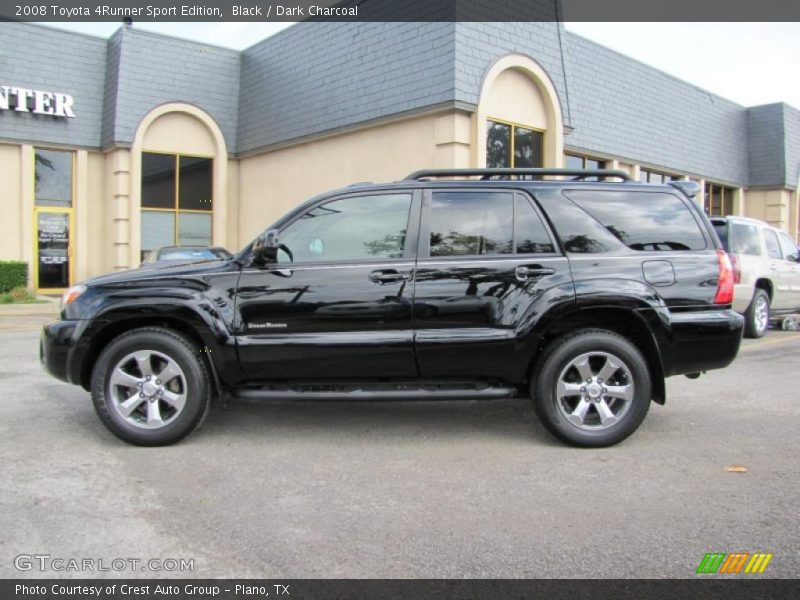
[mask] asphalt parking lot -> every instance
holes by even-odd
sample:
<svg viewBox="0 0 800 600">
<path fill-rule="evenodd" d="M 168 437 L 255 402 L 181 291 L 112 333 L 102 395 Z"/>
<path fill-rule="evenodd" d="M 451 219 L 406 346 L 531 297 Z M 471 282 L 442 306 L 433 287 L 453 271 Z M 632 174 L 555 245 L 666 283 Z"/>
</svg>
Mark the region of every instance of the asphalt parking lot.
<svg viewBox="0 0 800 600">
<path fill-rule="evenodd" d="M 620 446 L 602 450 L 577 450 L 556 443 L 537 422 L 527 401 L 314 404 L 310 403 L 237 404 L 211 415 L 202 430 L 175 447 L 140 449 L 116 440 L 96 419 L 87 392 L 47 377 L 38 365 L 38 319 L 0 317 L 0 445 L 4 468 L 0 493 L 0 577 L 93 576 L 89 573 L 19 571 L 13 566 L 16 555 L 39 553 L 69 559 L 159 558 L 194 559 L 193 577 L 373 578 L 466 577 L 691 577 L 706 552 L 771 552 L 775 555 L 763 576 L 796 577 L 800 566 L 800 404 L 794 378 L 799 366 L 800 333 L 772 332 L 763 341 L 747 341 L 733 366 L 693 381 L 682 377 L 669 379 L 667 406 L 654 405 L 640 430 Z M 182 573 L 123 571 L 102 576 L 178 576 Z M 727 472 L 729 465 L 742 465 L 747 472 Z"/>
</svg>

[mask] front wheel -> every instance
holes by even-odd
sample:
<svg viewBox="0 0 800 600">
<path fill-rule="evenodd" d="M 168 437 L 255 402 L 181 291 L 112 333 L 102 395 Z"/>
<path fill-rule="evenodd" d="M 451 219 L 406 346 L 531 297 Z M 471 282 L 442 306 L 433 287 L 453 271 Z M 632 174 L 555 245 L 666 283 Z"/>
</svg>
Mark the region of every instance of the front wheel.
<svg viewBox="0 0 800 600">
<path fill-rule="evenodd" d="M 118 437 L 130 443 L 145 446 L 167 445 L 179 441 L 201 425 L 210 407 L 211 382 L 207 368 L 194 345 L 182 335 L 164 328 L 148 327 L 131 331 L 118 337 L 103 350 L 94 368 L 91 385 L 93 404 L 98 415 L 107 428 Z"/>
<path fill-rule="evenodd" d="M 596 329 L 566 335 L 549 344 L 538 362 L 532 379 L 531 388 L 534 409 L 545 427 L 556 437 L 569 444 L 585 447 L 604 447 L 618 443 L 635 431 L 643 420 L 649 408 L 651 397 L 651 379 L 647 363 L 638 348 L 627 339 L 610 331 Z"/>
</svg>

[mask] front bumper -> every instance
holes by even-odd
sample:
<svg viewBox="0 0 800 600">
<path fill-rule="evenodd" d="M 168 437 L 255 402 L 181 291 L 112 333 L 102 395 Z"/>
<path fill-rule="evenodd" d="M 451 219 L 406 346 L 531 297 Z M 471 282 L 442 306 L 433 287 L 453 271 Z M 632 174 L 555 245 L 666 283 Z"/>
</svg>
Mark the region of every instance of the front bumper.
<svg viewBox="0 0 800 600">
<path fill-rule="evenodd" d="M 40 338 L 40 360 L 43 367 L 47 372 L 58 379 L 69 383 L 80 384 L 79 377 L 75 375 L 75 363 L 74 359 L 75 337 L 80 321 L 57 321 L 43 326 Z"/>
<path fill-rule="evenodd" d="M 677 312 L 671 313 L 669 333 L 663 342 L 662 347 L 665 376 L 695 373 L 727 367 L 736 358 L 741 342 L 744 324 L 744 318 L 732 309 L 722 309 L 707 311 Z"/>
</svg>

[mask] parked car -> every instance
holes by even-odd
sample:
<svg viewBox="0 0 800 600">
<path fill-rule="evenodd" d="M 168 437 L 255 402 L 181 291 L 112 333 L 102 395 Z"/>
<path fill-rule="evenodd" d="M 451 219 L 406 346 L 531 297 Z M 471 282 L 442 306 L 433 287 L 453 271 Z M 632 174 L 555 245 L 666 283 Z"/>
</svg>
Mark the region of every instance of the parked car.
<svg viewBox="0 0 800 600">
<path fill-rule="evenodd" d="M 755 338 L 765 336 L 771 318 L 800 313 L 800 265 L 798 261 L 799 252 L 796 243 L 785 232 L 756 219 L 734 216 L 720 218 L 712 218 L 711 221 L 725 249 L 731 258 L 734 271 L 734 294 L 733 309 L 745 316 L 745 336 Z"/>
<path fill-rule="evenodd" d="M 736 358 L 744 319 L 731 309 L 734 272 L 710 222 L 690 198 L 698 189 L 691 181 L 655 185 L 635 183 L 622 171 L 547 169 L 424 170 L 393 184 L 361 184 L 315 197 L 285 215 L 230 260 L 133 270 L 96 277 L 64 294 L 60 321 L 45 326 L 41 340 L 41 360 L 52 375 L 90 390 L 99 419 L 117 436 L 136 445 L 160 445 L 178 441 L 201 425 L 213 398 L 361 400 L 365 399 L 486 399 L 528 394 L 545 428 L 566 443 L 594 447 L 616 444 L 637 429 L 652 402 L 665 403 L 665 377 L 723 368 Z"/>
<path fill-rule="evenodd" d="M 191 246 L 167 246 L 151 251 L 141 263 L 145 265 L 161 263 L 168 261 L 186 263 L 184 262 L 215 260 L 228 260 L 233 258 L 233 254 L 221 247 Z"/>
</svg>

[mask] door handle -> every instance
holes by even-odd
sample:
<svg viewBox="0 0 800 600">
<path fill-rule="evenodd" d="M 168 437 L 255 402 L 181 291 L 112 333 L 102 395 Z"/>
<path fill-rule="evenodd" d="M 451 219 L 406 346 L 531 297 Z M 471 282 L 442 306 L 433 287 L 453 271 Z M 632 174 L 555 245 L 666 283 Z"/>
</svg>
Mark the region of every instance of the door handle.
<svg viewBox="0 0 800 600">
<path fill-rule="evenodd" d="M 380 285 L 387 283 L 393 283 L 407 280 L 410 278 L 408 274 L 399 272 L 393 269 L 388 269 L 384 270 L 376 270 L 369 273 L 369 280 Z"/>
<path fill-rule="evenodd" d="M 769 268 L 773 270 L 777 268 L 777 265 L 775 263 L 771 263 L 769 266 Z"/>
<path fill-rule="evenodd" d="M 552 268 L 542 267 L 539 265 L 520 265 L 515 268 L 515 275 L 517 279 L 522 280 L 554 274 L 556 269 Z"/>
</svg>

